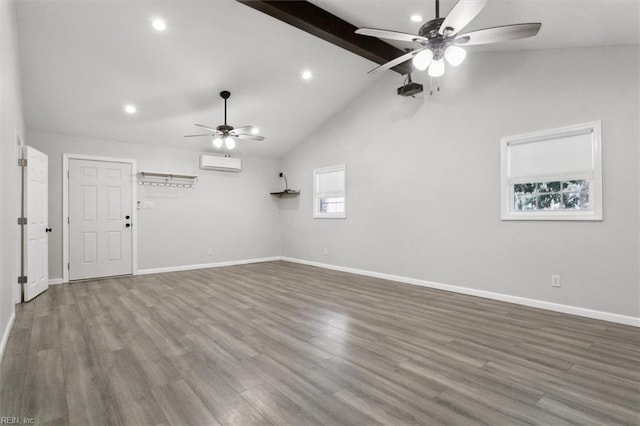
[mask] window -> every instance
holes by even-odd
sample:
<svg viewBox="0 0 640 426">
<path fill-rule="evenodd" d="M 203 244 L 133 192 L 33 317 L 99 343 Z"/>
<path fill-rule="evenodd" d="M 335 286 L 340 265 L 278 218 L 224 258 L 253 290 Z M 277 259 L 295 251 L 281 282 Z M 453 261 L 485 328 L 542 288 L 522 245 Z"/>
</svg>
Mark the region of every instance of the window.
<svg viewBox="0 0 640 426">
<path fill-rule="evenodd" d="M 557 129 L 502 138 L 501 143 L 502 183 L 501 199 L 503 220 L 602 220 L 601 125 L 599 121 Z"/>
<path fill-rule="evenodd" d="M 314 218 L 346 218 L 346 169 L 345 165 L 338 165 L 314 170 L 313 174 L 314 184 Z"/>
<path fill-rule="evenodd" d="M 589 180 L 584 179 L 582 180 L 576 180 L 545 182 L 527 183 L 513 184 L 514 197 L 514 211 L 557 210 L 576 210 L 578 211 L 589 210 Z"/>
</svg>

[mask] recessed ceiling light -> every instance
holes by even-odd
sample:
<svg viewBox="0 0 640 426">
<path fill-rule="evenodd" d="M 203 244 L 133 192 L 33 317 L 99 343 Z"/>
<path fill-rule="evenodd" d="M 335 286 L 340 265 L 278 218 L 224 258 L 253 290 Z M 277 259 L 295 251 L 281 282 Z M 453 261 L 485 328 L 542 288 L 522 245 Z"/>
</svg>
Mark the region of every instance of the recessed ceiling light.
<svg viewBox="0 0 640 426">
<path fill-rule="evenodd" d="M 167 27 L 166 23 L 163 19 L 157 18 L 152 21 L 152 27 L 157 31 L 165 31 Z"/>
<path fill-rule="evenodd" d="M 302 72 L 302 77 L 304 80 L 308 80 L 312 78 L 312 72 L 310 70 L 306 70 Z"/>
<path fill-rule="evenodd" d="M 410 20 L 414 22 L 422 22 L 423 20 L 422 16 L 418 14 L 413 14 L 415 15 L 411 15 Z"/>
<path fill-rule="evenodd" d="M 136 105 L 128 104 L 124 106 L 124 111 L 129 114 L 135 114 L 137 111 Z"/>
</svg>

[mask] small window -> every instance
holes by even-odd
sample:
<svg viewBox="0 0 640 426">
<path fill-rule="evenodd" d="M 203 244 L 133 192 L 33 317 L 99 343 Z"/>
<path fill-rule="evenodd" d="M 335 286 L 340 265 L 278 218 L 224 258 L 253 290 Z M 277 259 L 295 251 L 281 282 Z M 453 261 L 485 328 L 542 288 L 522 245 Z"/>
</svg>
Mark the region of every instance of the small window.
<svg viewBox="0 0 640 426">
<path fill-rule="evenodd" d="M 501 145 L 502 167 L 502 220 L 602 220 L 601 122 L 594 122 L 564 128 L 502 138 Z"/>
<path fill-rule="evenodd" d="M 345 165 L 338 165 L 314 170 L 313 174 L 314 182 L 314 218 L 346 218 L 346 170 Z"/>
</svg>

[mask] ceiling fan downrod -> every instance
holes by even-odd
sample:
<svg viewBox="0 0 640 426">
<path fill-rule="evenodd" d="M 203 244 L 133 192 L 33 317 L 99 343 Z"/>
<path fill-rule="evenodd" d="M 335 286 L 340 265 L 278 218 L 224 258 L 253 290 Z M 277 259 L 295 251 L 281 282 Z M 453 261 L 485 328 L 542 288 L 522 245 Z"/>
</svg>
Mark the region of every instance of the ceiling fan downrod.
<svg viewBox="0 0 640 426">
<path fill-rule="evenodd" d="M 227 100 L 230 96 L 231 95 L 230 92 L 225 90 L 220 92 L 220 96 L 224 99 L 224 125 L 227 126 Z"/>
</svg>

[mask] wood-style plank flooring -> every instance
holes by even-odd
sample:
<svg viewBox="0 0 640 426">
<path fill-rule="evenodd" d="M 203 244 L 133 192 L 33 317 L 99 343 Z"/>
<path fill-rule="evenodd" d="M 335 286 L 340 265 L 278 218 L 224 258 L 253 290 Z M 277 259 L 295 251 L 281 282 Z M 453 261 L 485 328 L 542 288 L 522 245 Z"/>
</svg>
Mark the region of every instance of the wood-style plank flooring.
<svg viewBox="0 0 640 426">
<path fill-rule="evenodd" d="M 85 282 L 53 287 L 30 303 L 17 306 L 16 319 L 0 369 L 0 416 L 32 417 L 39 424 L 104 425 L 273 425 L 546 424 L 640 424 L 640 330 L 631 327 L 285 262 L 269 263 Z"/>
</svg>

